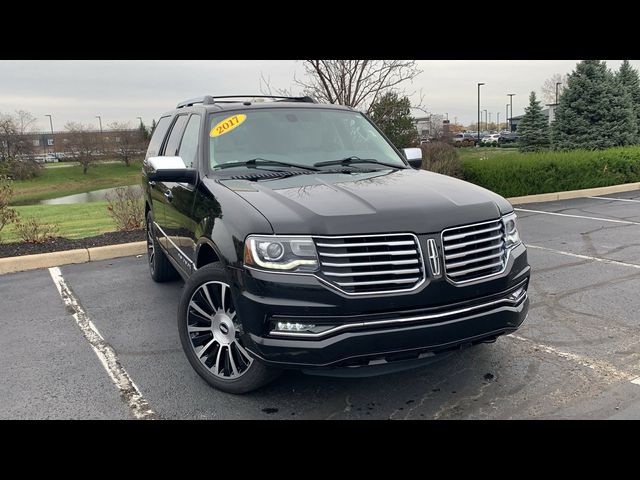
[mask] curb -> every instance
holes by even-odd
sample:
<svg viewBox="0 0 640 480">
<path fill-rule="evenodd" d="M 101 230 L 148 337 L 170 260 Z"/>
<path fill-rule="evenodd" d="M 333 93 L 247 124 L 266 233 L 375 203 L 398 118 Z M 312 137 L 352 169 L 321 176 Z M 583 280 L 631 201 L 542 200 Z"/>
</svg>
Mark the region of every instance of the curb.
<svg viewBox="0 0 640 480">
<path fill-rule="evenodd" d="M 635 182 L 610 186 L 559 192 L 549 193 L 507 198 L 512 205 L 516 205 L 528 203 L 547 202 L 552 201 L 603 195 L 631 191 L 636 190 L 640 190 L 640 182 Z"/>
<path fill-rule="evenodd" d="M 0 258 L 0 275 L 8 273 L 12 273 L 29 270 L 72 264 L 76 264 L 142 254 L 146 253 L 146 241 L 87 248 L 14 257 Z"/>
</svg>

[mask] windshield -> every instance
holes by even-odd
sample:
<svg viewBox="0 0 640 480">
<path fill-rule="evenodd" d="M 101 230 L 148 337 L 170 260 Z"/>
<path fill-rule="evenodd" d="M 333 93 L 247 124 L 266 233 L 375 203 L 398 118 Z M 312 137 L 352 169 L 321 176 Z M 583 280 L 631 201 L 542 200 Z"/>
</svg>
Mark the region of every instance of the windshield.
<svg viewBox="0 0 640 480">
<path fill-rule="evenodd" d="M 210 168 L 214 169 L 227 163 L 248 161 L 256 158 L 309 166 L 319 162 L 351 158 L 370 159 L 404 167 L 405 163 L 389 144 L 361 113 L 355 112 L 325 109 L 283 108 L 248 110 L 244 112 L 230 112 L 218 113 L 210 115 L 209 154 Z"/>
</svg>

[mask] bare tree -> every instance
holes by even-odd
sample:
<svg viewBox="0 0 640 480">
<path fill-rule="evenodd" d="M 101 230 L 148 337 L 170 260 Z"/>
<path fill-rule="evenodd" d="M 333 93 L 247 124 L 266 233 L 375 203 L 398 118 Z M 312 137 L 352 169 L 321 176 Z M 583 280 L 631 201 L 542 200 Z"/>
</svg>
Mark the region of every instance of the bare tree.
<svg viewBox="0 0 640 480">
<path fill-rule="evenodd" d="M 304 60 L 306 79 L 294 79 L 295 83 L 302 89 L 305 94 L 313 97 L 322 102 L 345 105 L 364 110 L 368 113 L 372 104 L 382 95 L 387 92 L 393 90 L 397 91 L 399 86 L 405 81 L 415 79 L 422 71 L 413 60 Z"/>
<path fill-rule="evenodd" d="M 114 132 L 113 150 L 117 157 L 124 162 L 127 167 L 130 165 L 131 160 L 141 153 L 145 145 L 145 141 L 142 137 L 142 133 L 141 129 L 132 129 L 129 123 L 112 122 L 108 127 Z"/>
<path fill-rule="evenodd" d="M 567 80 L 567 75 L 563 74 L 555 73 L 550 78 L 546 79 L 541 87 L 541 96 L 543 103 L 548 104 L 554 104 L 556 101 L 556 83 L 562 83 L 558 87 L 558 96 L 560 95 L 566 86 Z"/>
<path fill-rule="evenodd" d="M 30 112 L 22 110 L 15 110 L 14 120 L 16 124 L 16 127 L 21 136 L 34 131 L 35 127 L 36 118 Z"/>
<path fill-rule="evenodd" d="M 0 159 L 5 160 L 8 158 L 14 158 L 33 153 L 33 144 L 23 134 L 28 132 L 35 120 L 31 114 L 20 110 L 16 115 L 0 114 Z M 29 121 L 28 117 L 32 118 Z"/>
<path fill-rule="evenodd" d="M 80 123 L 70 122 L 65 125 L 65 129 L 69 132 L 66 136 L 68 140 L 67 144 L 67 150 L 72 154 L 75 159 L 79 161 L 83 168 L 83 174 L 86 174 L 89 166 L 95 159 L 101 150 L 101 145 L 98 133 L 94 130 L 92 125 L 87 125 Z"/>
</svg>

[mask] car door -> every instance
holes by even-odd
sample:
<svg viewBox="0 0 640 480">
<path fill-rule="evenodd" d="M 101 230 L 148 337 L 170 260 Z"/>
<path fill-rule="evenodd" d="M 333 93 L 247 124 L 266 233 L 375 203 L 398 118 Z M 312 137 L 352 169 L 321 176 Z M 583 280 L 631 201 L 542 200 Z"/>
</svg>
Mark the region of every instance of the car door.
<svg viewBox="0 0 640 480">
<path fill-rule="evenodd" d="M 169 238 L 169 254 L 190 273 L 194 270 L 195 263 L 196 239 L 195 235 L 196 225 L 192 217 L 192 212 L 195 196 L 195 185 L 184 183 L 166 182 L 165 186 L 169 193 L 166 197 L 165 210 L 165 231 Z M 175 147 L 170 141 L 167 145 L 165 155 L 181 157 L 187 168 L 198 168 L 197 157 L 198 153 L 201 122 L 201 116 L 195 113 L 190 115 L 183 130 L 179 141 Z"/>
<path fill-rule="evenodd" d="M 172 223 L 167 219 L 168 207 L 172 202 L 172 187 L 175 183 L 160 181 L 156 181 L 155 187 L 159 193 L 159 201 L 162 205 L 162 214 L 154 218 L 156 223 L 159 228 L 158 239 L 167 252 L 171 254 L 174 247 L 171 243 L 168 227 Z M 188 112 L 175 117 L 162 150 L 162 156 L 175 156 L 181 140 L 183 132 L 189 117 Z"/>
</svg>

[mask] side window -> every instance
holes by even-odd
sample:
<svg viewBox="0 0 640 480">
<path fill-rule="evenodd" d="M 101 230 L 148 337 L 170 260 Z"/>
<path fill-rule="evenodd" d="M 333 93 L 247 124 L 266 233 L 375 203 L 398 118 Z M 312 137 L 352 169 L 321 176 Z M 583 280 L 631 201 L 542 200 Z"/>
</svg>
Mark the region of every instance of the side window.
<svg viewBox="0 0 640 480">
<path fill-rule="evenodd" d="M 164 156 L 176 156 L 177 154 L 180 143 L 182 137 L 182 133 L 189 117 L 186 115 L 180 115 L 176 120 L 172 129 L 164 151 Z"/>
<path fill-rule="evenodd" d="M 201 118 L 200 115 L 195 114 L 190 117 L 186 127 L 179 147 L 178 154 L 182 159 L 187 167 L 188 168 L 192 168 L 197 165 L 196 157 L 198 149 L 198 144 L 200 129 L 200 122 Z"/>
<path fill-rule="evenodd" d="M 161 146 L 170 124 L 171 117 L 167 116 L 159 119 L 149 144 L 145 158 L 153 157 L 159 155 Z"/>
</svg>

